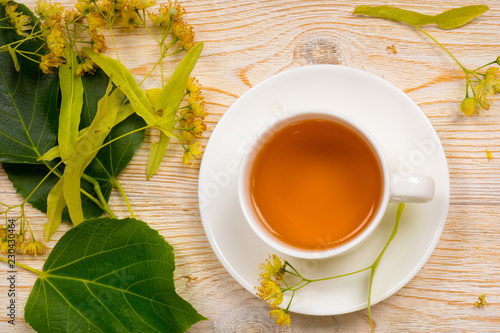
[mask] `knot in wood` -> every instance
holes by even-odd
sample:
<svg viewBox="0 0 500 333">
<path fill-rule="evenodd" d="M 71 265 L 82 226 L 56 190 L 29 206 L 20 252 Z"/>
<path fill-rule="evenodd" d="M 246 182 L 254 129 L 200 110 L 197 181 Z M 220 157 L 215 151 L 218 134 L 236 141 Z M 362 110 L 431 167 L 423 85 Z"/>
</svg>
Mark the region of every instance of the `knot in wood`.
<svg viewBox="0 0 500 333">
<path fill-rule="evenodd" d="M 313 37 L 296 46 L 299 48 L 299 56 L 305 63 L 309 65 L 318 64 L 329 64 L 336 65 L 341 64 L 341 55 L 339 49 L 335 43 L 335 40 L 332 38 L 324 36 L 319 36 L 317 37 Z"/>
</svg>

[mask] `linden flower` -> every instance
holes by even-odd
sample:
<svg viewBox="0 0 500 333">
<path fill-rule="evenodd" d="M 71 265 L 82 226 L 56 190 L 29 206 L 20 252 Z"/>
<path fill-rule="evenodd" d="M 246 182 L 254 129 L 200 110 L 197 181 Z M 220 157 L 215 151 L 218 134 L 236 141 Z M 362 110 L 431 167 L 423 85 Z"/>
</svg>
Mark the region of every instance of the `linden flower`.
<svg viewBox="0 0 500 333">
<path fill-rule="evenodd" d="M 86 73 L 94 73 L 97 67 L 97 66 L 94 61 L 87 57 L 83 57 L 83 62 L 79 64 L 76 70 L 76 75 L 83 75 Z"/>
<path fill-rule="evenodd" d="M 106 0 L 102 0 L 99 2 L 95 2 L 96 5 L 99 13 L 106 19 L 110 19 L 112 14 L 113 14 L 113 7 L 114 5 L 112 1 Z"/>
<path fill-rule="evenodd" d="M 200 90 L 193 90 L 195 91 L 190 91 L 189 95 L 189 99 L 188 102 L 191 108 L 191 109 L 196 116 L 202 117 L 206 116 L 205 105 L 205 101 L 203 96 L 202 95 Z M 191 89 L 193 89 L 192 86 Z"/>
<path fill-rule="evenodd" d="M 132 9 L 128 8 L 127 9 L 121 12 L 121 16 L 119 20 L 119 24 L 124 27 L 129 29 L 129 31 L 135 30 L 134 29 L 134 28 L 141 24 L 140 18 L 139 17 L 135 10 L 130 10 Z"/>
<path fill-rule="evenodd" d="M 25 31 L 31 30 L 32 27 L 28 24 L 32 21 L 28 16 L 16 11 L 19 5 L 15 4 L 9 4 L 5 6 L 5 13 L 6 17 L 8 17 L 11 24 L 16 29 L 16 33 L 21 36 L 26 36 L 28 35 Z"/>
<path fill-rule="evenodd" d="M 170 1 L 166 5 L 164 4 L 160 6 L 159 12 L 161 16 L 171 18 L 173 21 L 180 20 L 183 15 L 185 11 L 180 5 L 175 3 L 175 4 Z"/>
<path fill-rule="evenodd" d="M 273 281 L 268 279 L 263 279 L 260 286 L 256 288 L 258 292 L 257 295 L 259 297 L 267 303 L 273 308 L 279 306 L 283 301 L 283 294 L 280 287 L 277 283 Z"/>
<path fill-rule="evenodd" d="M 270 311 L 270 317 L 276 320 L 276 324 L 280 326 L 282 328 L 291 326 L 290 325 L 290 315 L 285 312 L 285 310 L 276 308 Z"/>
<path fill-rule="evenodd" d="M 153 0 L 130 0 L 129 2 L 129 6 L 131 6 L 135 9 L 140 10 L 146 9 L 155 5 L 157 1 Z"/>
<path fill-rule="evenodd" d="M 46 246 L 42 243 L 39 241 L 31 241 L 24 243 L 21 247 L 21 251 L 22 249 L 24 254 L 34 255 L 43 254 L 46 252 Z"/>
<path fill-rule="evenodd" d="M 39 16 L 41 20 L 45 21 L 45 24 L 51 27 L 52 26 L 61 22 L 62 16 L 64 9 L 59 3 L 52 4 L 49 0 L 48 2 L 44 0 L 39 0 L 36 7 L 35 12 Z"/>
<path fill-rule="evenodd" d="M 188 80 L 186 88 L 190 93 L 200 91 L 201 88 L 196 78 L 192 77 L 191 76 Z"/>
<path fill-rule="evenodd" d="M 207 126 L 203 123 L 203 119 L 195 119 L 193 122 L 193 132 L 196 137 L 201 137 L 202 133 L 206 130 Z"/>
<path fill-rule="evenodd" d="M 281 279 L 284 273 L 284 270 L 286 266 L 286 261 L 284 262 L 280 261 L 283 260 L 274 254 L 269 256 L 269 258 L 265 260 L 265 262 L 260 265 L 261 275 L 260 273 L 261 279 L 266 280 Z"/>
<path fill-rule="evenodd" d="M 9 245 L 7 241 L 0 241 L 0 249 L 3 254 L 7 254 L 9 250 Z"/>
<path fill-rule="evenodd" d="M 67 24 L 73 23 L 79 16 L 79 12 L 73 9 L 69 9 L 64 12 L 64 20 L 66 23 Z"/>
<path fill-rule="evenodd" d="M 461 111 L 467 116 L 472 116 L 477 110 L 477 100 L 474 98 L 465 98 L 462 102 L 460 106 Z"/>
<path fill-rule="evenodd" d="M 195 158 L 199 156 L 201 153 L 200 149 L 199 151 L 199 146 L 200 142 L 198 141 L 188 146 L 185 150 L 183 156 L 183 163 L 186 165 L 191 164 Z"/>
<path fill-rule="evenodd" d="M 83 15 L 89 12 L 92 8 L 92 4 L 91 0 L 78 0 L 77 4 L 75 6 L 76 9 Z"/>
<path fill-rule="evenodd" d="M 172 33 L 178 38 L 179 42 L 183 49 L 187 51 L 191 49 L 195 45 L 194 40 L 194 33 L 192 29 L 192 26 L 186 23 L 181 20 L 177 20 L 172 22 Z"/>
</svg>

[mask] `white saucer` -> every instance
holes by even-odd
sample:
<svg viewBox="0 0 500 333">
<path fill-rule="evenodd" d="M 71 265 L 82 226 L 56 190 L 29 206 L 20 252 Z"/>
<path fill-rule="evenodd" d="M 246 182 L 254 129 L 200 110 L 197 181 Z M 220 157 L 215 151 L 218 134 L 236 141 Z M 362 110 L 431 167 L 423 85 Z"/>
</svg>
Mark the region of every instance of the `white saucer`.
<svg viewBox="0 0 500 333">
<path fill-rule="evenodd" d="M 315 65 L 296 68 L 276 75 L 255 86 L 242 96 L 227 111 L 217 125 L 205 150 L 199 177 L 199 198 L 202 221 L 209 241 L 215 253 L 228 272 L 245 288 L 255 294 L 254 287 L 258 285 L 259 264 L 275 251 L 262 242 L 247 224 L 240 209 L 237 196 L 237 173 L 242 153 L 253 136 L 269 121 L 280 114 L 306 108 L 317 108 L 334 110 L 348 115 L 370 131 L 377 140 L 386 156 L 392 173 L 420 173 L 433 177 L 436 183 L 436 191 L 434 201 L 424 204 L 407 204 L 401 220 L 398 233 L 387 250 L 375 276 L 372 293 L 372 304 L 382 301 L 400 289 L 419 271 L 431 254 L 437 243 L 445 223 L 449 201 L 449 175 L 445 155 L 436 133 L 422 111 L 408 96 L 386 81 L 372 74 L 349 67 L 326 65 Z M 369 277 L 369 270 L 355 275 L 309 285 L 297 292 L 290 308 L 293 312 L 315 315 L 332 315 L 348 313 L 366 308 Z M 396 204 L 390 204 L 388 211 L 377 230 L 363 243 L 349 253 L 331 259 L 315 260 L 306 260 L 287 258 L 306 278 L 318 278 L 343 274 L 361 269 L 371 265 L 385 244 L 394 226 Z"/>
</svg>

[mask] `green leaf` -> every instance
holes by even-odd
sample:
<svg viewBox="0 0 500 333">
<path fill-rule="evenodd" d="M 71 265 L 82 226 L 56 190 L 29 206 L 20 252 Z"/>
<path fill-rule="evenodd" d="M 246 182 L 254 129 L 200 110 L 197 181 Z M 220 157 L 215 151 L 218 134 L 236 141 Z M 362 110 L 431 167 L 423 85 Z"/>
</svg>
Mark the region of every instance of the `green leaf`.
<svg viewBox="0 0 500 333">
<path fill-rule="evenodd" d="M 80 130 L 89 127 L 97 112 L 98 101 L 103 97 L 107 87 L 109 83 L 109 78 L 104 71 L 99 67 L 93 75 L 84 75 L 82 78 L 82 83 L 84 87 L 83 102 L 83 106 L 81 114 L 80 126 Z"/>
<path fill-rule="evenodd" d="M 482 5 L 474 5 L 457 8 L 449 10 L 437 15 L 427 15 L 412 11 L 402 9 L 390 6 L 374 6 L 362 5 L 357 7 L 356 7 L 353 13 L 355 15 L 363 15 L 382 18 L 394 21 L 404 22 L 414 26 L 428 25 L 433 23 L 438 25 L 441 29 L 453 29 L 463 25 L 487 11 L 489 7 Z"/>
<path fill-rule="evenodd" d="M 66 233 L 54 247 L 43 267 L 42 273 L 36 281 L 25 307 L 25 321 L 39 333 L 54 332 L 182 332 L 188 329 L 196 322 L 206 319 L 176 293 L 173 277 L 175 267 L 173 249 L 158 232 L 152 229 L 144 222 L 133 219 L 120 220 L 105 218 L 86 221 Z"/>
<path fill-rule="evenodd" d="M 38 68 L 37 64 L 23 57 L 18 56 L 20 72 L 16 71 L 16 66 L 8 52 L 0 52 L 0 162 L 23 163 L 41 163 L 36 160 L 55 145 L 57 136 L 58 118 L 57 109 L 58 87 L 58 76 L 43 74 Z M 4 6 L 0 6 L 0 47 L 21 39 L 12 29 L 1 28 L 8 26 L 8 20 L 4 20 L 5 16 Z M 18 49 L 29 52 L 37 52 L 42 45 L 40 41 L 29 41 L 22 44 Z M 23 5 L 18 8 L 25 8 Z"/>
<path fill-rule="evenodd" d="M 67 47 L 65 51 L 67 62 L 59 67 L 59 75 L 61 94 L 61 102 L 59 119 L 58 138 L 60 156 L 65 160 L 69 157 L 76 143 L 78 136 L 78 132 L 83 103 L 83 97 L 84 89 L 81 76 L 76 74 L 76 70 L 78 65 L 78 61 L 71 48 Z"/>
</svg>

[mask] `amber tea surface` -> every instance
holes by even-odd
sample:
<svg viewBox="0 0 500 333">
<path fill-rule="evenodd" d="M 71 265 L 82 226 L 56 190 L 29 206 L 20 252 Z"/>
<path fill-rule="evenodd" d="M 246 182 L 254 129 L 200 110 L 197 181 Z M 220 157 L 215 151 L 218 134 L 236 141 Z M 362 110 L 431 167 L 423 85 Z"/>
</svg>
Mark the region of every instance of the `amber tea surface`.
<svg viewBox="0 0 500 333">
<path fill-rule="evenodd" d="M 271 136 L 258 153 L 252 168 L 250 186 L 254 207 L 262 222 L 271 233 L 284 243 L 300 249 L 317 250 L 332 248 L 342 245 L 362 232 L 369 224 L 376 213 L 381 202 L 383 189 L 382 170 L 377 157 L 370 145 L 356 132 L 341 124 L 324 120 L 305 120 L 293 123 L 281 129 Z"/>
</svg>

